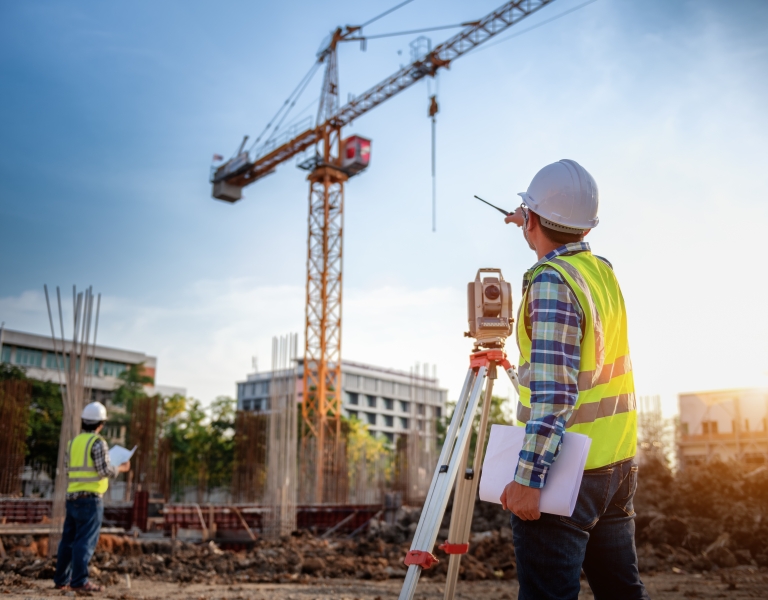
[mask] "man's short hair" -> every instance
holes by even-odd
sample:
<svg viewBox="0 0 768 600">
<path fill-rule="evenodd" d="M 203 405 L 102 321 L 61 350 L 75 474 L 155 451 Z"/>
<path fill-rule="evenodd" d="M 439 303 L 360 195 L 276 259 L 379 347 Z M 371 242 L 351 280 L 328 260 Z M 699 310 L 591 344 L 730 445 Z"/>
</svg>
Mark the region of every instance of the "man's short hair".
<svg viewBox="0 0 768 600">
<path fill-rule="evenodd" d="M 96 421 L 81 419 L 81 429 L 85 432 L 91 432 L 95 431 L 98 427 L 104 423 L 104 421 Z"/>
<path fill-rule="evenodd" d="M 536 214 L 540 226 L 544 235 L 549 241 L 563 245 L 570 243 L 574 243 L 583 241 L 586 232 L 576 233 L 572 233 L 556 230 L 545 226 L 542 222 L 540 215 L 531 211 L 532 214 Z"/>
</svg>

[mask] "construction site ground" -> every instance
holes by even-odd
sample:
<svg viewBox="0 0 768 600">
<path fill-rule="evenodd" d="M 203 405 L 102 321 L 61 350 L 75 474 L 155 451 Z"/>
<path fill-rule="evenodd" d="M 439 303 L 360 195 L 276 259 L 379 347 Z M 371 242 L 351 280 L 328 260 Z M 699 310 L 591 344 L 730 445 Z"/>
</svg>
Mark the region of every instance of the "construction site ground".
<svg viewBox="0 0 768 600">
<path fill-rule="evenodd" d="M 179 584 L 136 579 L 131 581 L 129 589 L 124 581 L 109 587 L 98 596 L 115 600 L 150 599 L 177 600 L 253 599 L 258 600 L 309 600 L 319 598 L 332 598 L 336 600 L 381 600 L 398 597 L 402 580 L 374 581 L 361 581 L 352 579 L 315 581 L 303 584 L 247 584 L 233 585 Z M 660 573 L 643 577 L 652 600 L 673 600 L 693 598 L 726 598 L 734 600 L 768 597 L 768 570 L 743 570 L 714 574 Z M 458 588 L 457 599 L 475 600 L 488 599 L 517 599 L 518 586 L 516 580 L 504 581 L 461 581 Z M 34 580 L 23 585 L 0 587 L 0 597 L 12 600 L 30 600 L 76 596 L 73 592 L 54 591 L 51 581 Z M 433 581 L 421 581 L 415 598 L 428 600 L 443 598 L 444 583 Z M 584 580 L 580 599 L 592 599 L 593 596 Z"/>
</svg>

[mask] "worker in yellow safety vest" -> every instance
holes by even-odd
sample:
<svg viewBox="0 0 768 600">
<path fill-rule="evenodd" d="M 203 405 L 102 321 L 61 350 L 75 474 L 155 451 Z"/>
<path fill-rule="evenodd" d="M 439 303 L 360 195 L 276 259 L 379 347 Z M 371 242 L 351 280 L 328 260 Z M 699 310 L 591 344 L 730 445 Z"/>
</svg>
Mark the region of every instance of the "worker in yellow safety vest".
<svg viewBox="0 0 768 600">
<path fill-rule="evenodd" d="M 98 541 L 103 515 L 102 495 L 108 490 L 108 478 L 130 470 L 130 463 L 126 462 L 118 466 L 111 465 L 107 443 L 99 434 L 103 428 L 107 418 L 106 408 L 100 402 L 92 402 L 82 410 L 81 423 L 82 432 L 69 443 L 66 460 L 68 483 L 66 503 L 66 516 L 61 540 L 58 549 L 54 582 L 56 589 L 71 589 L 75 591 L 92 592 L 101 591 L 101 586 L 88 581 L 88 565 Z"/>
<path fill-rule="evenodd" d="M 524 203 L 504 220 L 519 226 L 529 247 L 536 253 L 538 261 L 525 273 L 517 326 L 519 393 L 518 420 L 525 424 L 525 438 L 514 477 L 500 497 L 503 508 L 510 510 L 521 600 L 577 600 L 580 589 L 580 573 L 584 570 L 596 600 L 627 600 L 649 598 L 639 575 L 636 551 L 633 500 L 637 484 L 637 467 L 633 460 L 636 450 L 636 409 L 625 303 L 611 262 L 592 253 L 584 238 L 598 223 L 598 189 L 593 177 L 574 160 L 561 160 L 539 170 L 522 196 Z M 575 432 L 590 436 L 591 445 L 575 509 L 569 518 L 539 512 L 539 497 L 562 445 L 564 432 Z"/>
</svg>

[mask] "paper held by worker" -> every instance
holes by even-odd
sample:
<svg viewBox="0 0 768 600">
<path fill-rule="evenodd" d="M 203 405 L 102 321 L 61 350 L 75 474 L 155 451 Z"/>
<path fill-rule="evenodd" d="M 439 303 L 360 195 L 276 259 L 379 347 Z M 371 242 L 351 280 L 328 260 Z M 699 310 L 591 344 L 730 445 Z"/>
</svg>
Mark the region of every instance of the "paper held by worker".
<svg viewBox="0 0 768 600">
<path fill-rule="evenodd" d="M 567 432 L 564 436 L 560 451 L 548 474 L 540 499 L 540 512 L 563 516 L 571 516 L 575 507 L 592 439 L 582 434 Z M 492 425 L 479 486 L 479 496 L 481 500 L 500 504 L 500 497 L 507 484 L 513 481 L 524 439 L 525 427 Z"/>
<path fill-rule="evenodd" d="M 131 451 L 119 445 L 114 445 L 109 451 L 110 461 L 112 465 L 120 465 L 130 460 L 137 448 L 135 445 Z"/>
</svg>

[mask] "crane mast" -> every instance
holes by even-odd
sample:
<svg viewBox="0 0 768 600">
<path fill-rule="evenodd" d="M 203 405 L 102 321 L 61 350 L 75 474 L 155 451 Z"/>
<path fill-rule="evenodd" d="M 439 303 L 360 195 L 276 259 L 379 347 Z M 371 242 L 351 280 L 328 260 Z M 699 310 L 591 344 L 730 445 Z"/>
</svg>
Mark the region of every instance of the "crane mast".
<svg viewBox="0 0 768 600">
<path fill-rule="evenodd" d="M 440 68 L 448 68 L 453 61 L 555 0 L 512 0 L 467 27 L 432 50 L 340 107 L 337 60 L 337 47 L 340 42 L 365 39 L 358 27 L 337 28 L 332 34 L 328 46 L 317 55 L 325 68 L 316 124 L 277 147 L 253 158 L 242 150 L 212 173 L 213 197 L 230 202 L 242 199 L 242 188 L 275 171 L 276 167 L 314 146 L 316 155 L 301 166 L 309 170 L 309 201 L 302 423 L 301 478 L 310 494 L 301 501 L 318 503 L 345 501 L 346 490 L 338 486 L 338 470 L 344 461 L 341 439 L 341 356 L 343 221 L 344 185 L 348 178 L 366 167 L 370 154 L 370 141 L 364 162 L 347 165 L 345 141 L 342 137 L 342 128 L 387 100 L 427 76 L 434 77 Z"/>
</svg>

